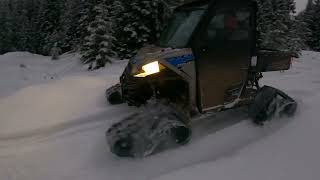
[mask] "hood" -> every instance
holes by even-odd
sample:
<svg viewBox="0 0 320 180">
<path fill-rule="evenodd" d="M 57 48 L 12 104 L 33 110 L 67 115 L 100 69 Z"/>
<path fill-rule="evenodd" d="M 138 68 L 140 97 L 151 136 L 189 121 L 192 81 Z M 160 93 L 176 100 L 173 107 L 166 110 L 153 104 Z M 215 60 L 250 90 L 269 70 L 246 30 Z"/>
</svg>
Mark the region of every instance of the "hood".
<svg viewBox="0 0 320 180">
<path fill-rule="evenodd" d="M 140 49 L 135 57 L 131 60 L 132 64 L 142 65 L 153 61 L 159 61 L 168 59 L 176 57 L 183 56 L 188 54 L 192 54 L 192 50 L 189 48 L 176 49 L 174 48 L 164 48 L 153 45 L 149 45 Z"/>
<path fill-rule="evenodd" d="M 141 71 L 142 66 L 155 61 L 159 61 L 160 63 L 164 61 L 168 62 L 172 65 L 178 67 L 179 65 L 180 64 L 193 60 L 193 56 L 192 51 L 190 48 L 175 49 L 176 48 L 164 48 L 153 45 L 149 45 L 142 48 L 138 51 L 137 55 L 132 58 L 129 62 L 129 64 L 127 68 L 126 69 L 132 74 L 136 74 L 140 71 Z"/>
</svg>

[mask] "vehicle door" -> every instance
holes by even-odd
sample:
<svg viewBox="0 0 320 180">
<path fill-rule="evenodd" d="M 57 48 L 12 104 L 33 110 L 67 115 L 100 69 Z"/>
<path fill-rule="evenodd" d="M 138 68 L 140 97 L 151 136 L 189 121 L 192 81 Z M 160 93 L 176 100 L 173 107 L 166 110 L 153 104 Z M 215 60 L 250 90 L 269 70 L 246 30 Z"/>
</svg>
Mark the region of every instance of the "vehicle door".
<svg viewBox="0 0 320 180">
<path fill-rule="evenodd" d="M 246 82 L 252 51 L 254 45 L 252 29 L 250 1 L 246 0 L 217 0 L 209 7 L 209 11 L 206 17 L 194 35 L 192 43 L 192 49 L 196 59 L 197 79 L 198 101 L 199 108 L 203 111 L 207 111 L 213 109 L 232 103 L 238 99 Z"/>
</svg>

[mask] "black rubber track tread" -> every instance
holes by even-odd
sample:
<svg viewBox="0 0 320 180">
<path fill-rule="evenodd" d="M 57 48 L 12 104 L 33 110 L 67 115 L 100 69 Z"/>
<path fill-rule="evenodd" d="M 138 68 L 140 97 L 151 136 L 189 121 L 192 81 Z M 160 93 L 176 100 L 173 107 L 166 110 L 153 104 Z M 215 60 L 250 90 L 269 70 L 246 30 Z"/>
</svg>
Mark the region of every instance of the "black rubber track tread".
<svg viewBox="0 0 320 180">
<path fill-rule="evenodd" d="M 122 96 L 121 89 L 121 85 L 119 84 L 117 84 L 113 86 L 106 90 L 106 98 L 109 103 L 113 105 L 121 104 L 124 103 L 124 100 Z"/>
<path fill-rule="evenodd" d="M 113 125 L 106 133 L 107 140 L 111 151 L 118 156 L 123 157 L 137 157 L 137 148 L 144 150 L 149 150 L 149 148 L 146 144 L 145 146 L 140 143 L 139 147 L 135 145 L 138 141 L 152 144 L 154 141 L 157 142 L 157 138 L 162 139 L 161 137 L 168 137 L 172 139 L 178 144 L 182 145 L 186 143 L 190 140 L 191 134 L 191 130 L 186 122 L 189 122 L 189 117 L 181 110 L 174 105 L 163 101 L 149 102 L 146 106 L 141 107 L 140 111 L 131 115 L 120 122 Z M 119 142 L 127 142 L 123 149 L 118 146 Z M 167 134 L 168 134 L 172 136 L 162 136 Z"/>
<path fill-rule="evenodd" d="M 253 102 L 249 107 L 249 115 L 251 119 L 253 119 L 254 123 L 261 125 L 266 121 L 271 118 L 274 114 L 268 114 L 267 112 L 270 105 L 272 101 L 274 101 L 276 97 L 280 96 L 282 99 L 288 103 L 280 113 L 289 116 L 293 116 L 296 111 L 297 107 L 297 103 L 289 96 L 283 92 L 279 90 L 269 86 L 265 86 L 260 89 L 255 98 Z M 274 112 L 272 109 L 272 113 L 275 113 L 275 109 Z"/>
</svg>

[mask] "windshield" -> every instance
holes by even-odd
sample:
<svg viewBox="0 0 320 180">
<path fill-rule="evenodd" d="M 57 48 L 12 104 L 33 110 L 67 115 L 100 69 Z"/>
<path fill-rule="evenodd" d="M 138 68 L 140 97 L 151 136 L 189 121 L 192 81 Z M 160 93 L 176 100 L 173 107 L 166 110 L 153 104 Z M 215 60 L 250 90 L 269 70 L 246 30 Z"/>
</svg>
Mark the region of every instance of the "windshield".
<svg viewBox="0 0 320 180">
<path fill-rule="evenodd" d="M 180 11 L 175 13 L 173 18 L 172 18 L 167 27 L 163 32 L 160 37 L 159 44 L 162 47 L 183 48 L 186 46 L 192 34 L 199 22 L 204 12 L 204 9 L 196 9 L 190 10 L 186 11 Z"/>
</svg>

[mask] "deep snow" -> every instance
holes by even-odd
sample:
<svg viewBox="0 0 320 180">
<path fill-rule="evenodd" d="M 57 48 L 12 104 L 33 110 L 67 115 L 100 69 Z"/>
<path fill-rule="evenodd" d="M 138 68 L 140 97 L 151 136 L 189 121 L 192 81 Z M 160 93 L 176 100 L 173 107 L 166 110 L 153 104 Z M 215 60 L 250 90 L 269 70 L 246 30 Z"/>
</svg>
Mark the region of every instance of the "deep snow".
<svg viewBox="0 0 320 180">
<path fill-rule="evenodd" d="M 142 159 L 121 159 L 114 156 L 108 151 L 104 136 L 105 130 L 114 122 L 137 110 L 124 105 L 114 106 L 108 105 L 104 99 L 104 90 L 116 82 L 127 62 L 117 62 L 105 69 L 93 72 L 88 72 L 79 64 L 77 55 L 71 54 L 64 55 L 60 61 L 52 61 L 47 57 L 23 52 L 19 53 L 10 53 L 0 56 L 0 180 L 136 180 L 195 180 L 227 179 L 250 180 L 318 180 L 320 176 L 320 143 L 318 139 L 320 131 L 320 122 L 318 116 L 320 101 L 320 53 L 305 52 L 300 59 L 295 59 L 292 69 L 284 73 L 278 72 L 266 73 L 263 83 L 280 88 L 299 101 L 299 108 L 295 117 L 291 119 L 277 119 L 263 128 L 253 126 L 248 119 L 244 109 L 234 110 L 220 114 L 202 118 L 194 122 L 194 137 L 190 144 Z"/>
</svg>

